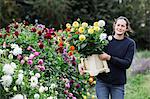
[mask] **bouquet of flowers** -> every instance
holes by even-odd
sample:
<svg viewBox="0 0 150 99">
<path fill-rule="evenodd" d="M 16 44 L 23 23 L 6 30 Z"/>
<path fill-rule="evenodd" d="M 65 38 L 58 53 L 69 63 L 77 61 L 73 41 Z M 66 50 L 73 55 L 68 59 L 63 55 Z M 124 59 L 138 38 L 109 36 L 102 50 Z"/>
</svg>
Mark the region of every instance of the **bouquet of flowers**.
<svg viewBox="0 0 150 99">
<path fill-rule="evenodd" d="M 82 56 L 85 57 L 89 56 L 93 54 L 99 54 L 103 52 L 104 46 L 106 46 L 108 42 L 106 39 L 107 38 L 107 34 L 103 32 L 105 32 L 104 25 L 105 27 L 105 21 L 103 20 L 99 20 L 98 22 L 94 22 L 93 27 L 92 25 L 88 25 L 88 23 L 84 22 L 82 24 L 78 18 L 78 21 L 74 21 L 71 27 L 71 24 L 67 23 L 66 26 L 67 31 L 70 31 L 70 35 L 71 35 L 69 39 L 68 37 L 68 40 L 70 44 L 70 45 L 75 46 L 75 47 Z"/>
<path fill-rule="evenodd" d="M 81 59 L 81 64 L 79 64 L 79 67 L 84 65 L 89 73 L 93 76 L 95 76 L 100 72 L 109 72 L 109 70 L 106 61 L 100 61 L 99 57 L 97 56 L 102 53 L 103 53 L 104 47 L 108 44 L 107 35 L 105 32 L 104 25 L 105 27 L 105 22 L 104 20 L 100 20 L 96 22 L 93 23 L 93 25 L 88 25 L 88 23 L 84 22 L 82 23 L 79 18 L 76 22 L 75 20 L 72 25 L 69 23 L 66 24 L 66 30 L 69 34 L 70 35 L 67 41 L 69 42 L 70 46 L 74 46 L 77 51 L 82 55 L 80 56 L 84 59 Z"/>
</svg>

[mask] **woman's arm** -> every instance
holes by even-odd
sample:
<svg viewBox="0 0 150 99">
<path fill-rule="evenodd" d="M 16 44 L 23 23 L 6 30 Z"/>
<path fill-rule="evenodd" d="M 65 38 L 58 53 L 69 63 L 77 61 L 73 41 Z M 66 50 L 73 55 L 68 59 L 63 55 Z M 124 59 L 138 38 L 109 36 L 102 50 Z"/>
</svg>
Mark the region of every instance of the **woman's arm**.
<svg viewBox="0 0 150 99">
<path fill-rule="evenodd" d="M 135 43 L 131 43 L 128 48 L 128 49 L 124 58 L 114 57 L 116 56 L 111 56 L 106 53 L 101 54 L 100 57 L 101 60 L 107 60 L 111 62 L 113 64 L 115 64 L 113 65 L 123 69 L 128 69 L 130 66 L 132 62 L 133 57 L 135 52 Z"/>
</svg>

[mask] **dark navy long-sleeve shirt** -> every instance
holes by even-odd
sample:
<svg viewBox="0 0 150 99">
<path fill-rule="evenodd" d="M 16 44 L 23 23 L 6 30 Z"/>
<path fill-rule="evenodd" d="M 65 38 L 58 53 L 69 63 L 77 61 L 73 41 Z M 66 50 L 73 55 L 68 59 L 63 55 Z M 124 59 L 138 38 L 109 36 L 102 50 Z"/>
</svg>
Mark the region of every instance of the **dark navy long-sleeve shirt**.
<svg viewBox="0 0 150 99">
<path fill-rule="evenodd" d="M 123 38 L 125 39 L 119 40 L 118 40 L 114 38 L 111 40 L 106 48 L 106 51 L 105 52 L 111 56 L 111 58 L 108 62 L 107 60 L 108 66 L 110 68 L 110 72 L 108 73 L 100 73 L 97 77 L 97 78 L 102 80 L 106 83 L 117 85 L 121 85 L 126 83 L 126 68 L 127 70 L 130 66 L 132 62 L 133 57 L 135 52 L 135 43 L 131 38 L 127 37 Z"/>
</svg>

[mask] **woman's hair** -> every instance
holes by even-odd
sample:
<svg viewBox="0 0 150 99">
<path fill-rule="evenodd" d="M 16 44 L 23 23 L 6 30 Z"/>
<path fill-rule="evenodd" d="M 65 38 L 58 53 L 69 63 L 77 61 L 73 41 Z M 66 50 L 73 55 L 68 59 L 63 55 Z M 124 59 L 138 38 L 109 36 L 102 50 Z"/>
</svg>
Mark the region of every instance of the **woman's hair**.
<svg viewBox="0 0 150 99">
<path fill-rule="evenodd" d="M 122 19 L 126 21 L 126 25 L 128 30 L 126 30 L 128 31 L 124 34 L 128 36 L 128 33 L 133 33 L 134 32 L 131 27 L 129 20 L 125 17 L 123 16 L 121 16 L 116 19 L 115 20 L 113 24 L 113 33 L 114 31 L 115 25 L 119 19 Z"/>
</svg>

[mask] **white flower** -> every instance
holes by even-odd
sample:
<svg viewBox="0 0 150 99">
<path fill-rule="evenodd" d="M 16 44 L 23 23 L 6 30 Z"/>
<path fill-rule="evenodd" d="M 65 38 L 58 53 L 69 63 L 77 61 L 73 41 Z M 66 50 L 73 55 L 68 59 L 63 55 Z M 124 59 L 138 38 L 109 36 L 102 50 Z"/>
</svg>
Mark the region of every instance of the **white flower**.
<svg viewBox="0 0 150 99">
<path fill-rule="evenodd" d="M 11 54 L 9 54 L 8 57 L 9 59 L 13 59 L 13 55 Z"/>
<path fill-rule="evenodd" d="M 55 99 L 51 96 L 46 99 Z"/>
<path fill-rule="evenodd" d="M 32 76 L 35 74 L 33 73 L 35 72 L 31 71 L 28 73 Z"/>
<path fill-rule="evenodd" d="M 11 44 L 11 48 L 15 48 L 20 47 L 16 44 Z"/>
<path fill-rule="evenodd" d="M 35 76 L 38 78 L 40 78 L 40 73 L 36 73 Z"/>
<path fill-rule="evenodd" d="M 16 64 L 13 62 L 12 61 L 10 65 L 15 69 L 16 68 Z"/>
<path fill-rule="evenodd" d="M 12 99 L 24 99 L 23 95 L 19 94 L 15 95 Z"/>
<path fill-rule="evenodd" d="M 17 47 L 13 50 L 12 54 L 13 52 L 13 55 L 18 56 L 16 55 L 22 54 L 22 49 L 18 47 Z"/>
<path fill-rule="evenodd" d="M 14 91 L 17 91 L 17 87 L 15 85 L 13 88 Z"/>
<path fill-rule="evenodd" d="M 3 68 L 3 72 L 8 75 L 12 75 L 14 72 L 14 68 L 9 64 L 5 64 Z"/>
<path fill-rule="evenodd" d="M 3 54 L 3 50 L 0 49 L 0 55 Z"/>
<path fill-rule="evenodd" d="M 110 41 L 112 40 L 112 36 L 110 34 L 108 37 L 109 42 Z"/>
<path fill-rule="evenodd" d="M 105 21 L 103 20 L 99 20 L 98 23 L 99 27 L 104 27 L 105 25 Z"/>
<path fill-rule="evenodd" d="M 43 93 L 45 91 L 45 87 L 44 86 L 40 86 L 39 91 L 39 93 Z"/>
<path fill-rule="evenodd" d="M 105 33 L 101 33 L 100 35 L 100 39 L 101 41 L 106 39 L 107 38 L 107 34 Z"/>
<path fill-rule="evenodd" d="M 9 88 L 8 88 L 4 86 L 4 90 L 7 92 L 9 92 Z"/>
<path fill-rule="evenodd" d="M 38 83 L 38 78 L 34 76 L 32 76 L 30 80 L 31 80 L 31 87 L 36 87 Z"/>
<path fill-rule="evenodd" d="M 39 99 L 40 97 L 40 95 L 38 94 L 34 94 L 34 99 Z"/>
<path fill-rule="evenodd" d="M 48 87 L 45 87 L 45 91 L 48 91 Z"/>
<path fill-rule="evenodd" d="M 56 84 L 52 83 L 54 84 L 51 84 L 50 88 L 52 89 L 56 87 Z"/>
<path fill-rule="evenodd" d="M 23 74 L 21 73 L 19 74 L 18 75 L 18 79 L 16 80 L 16 84 L 19 85 L 21 85 L 23 81 Z"/>
<path fill-rule="evenodd" d="M 23 70 L 19 70 L 19 73 L 23 73 Z"/>
<path fill-rule="evenodd" d="M 8 75 L 4 75 L 3 77 L 2 75 L 2 85 L 5 87 L 9 87 L 11 85 L 12 81 L 13 81 L 12 76 Z"/>
</svg>

